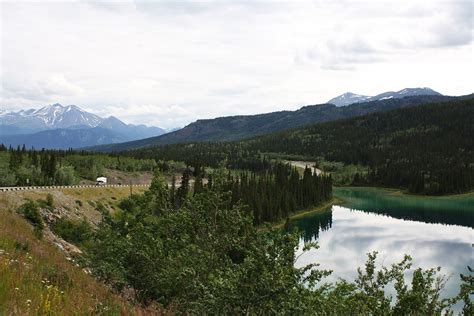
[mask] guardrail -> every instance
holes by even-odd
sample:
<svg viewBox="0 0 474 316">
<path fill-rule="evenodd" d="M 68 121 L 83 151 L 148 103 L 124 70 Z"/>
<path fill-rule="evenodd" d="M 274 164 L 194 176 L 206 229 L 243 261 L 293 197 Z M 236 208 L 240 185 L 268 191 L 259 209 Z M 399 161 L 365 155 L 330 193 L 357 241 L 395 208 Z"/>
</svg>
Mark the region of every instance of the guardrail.
<svg viewBox="0 0 474 316">
<path fill-rule="evenodd" d="M 122 187 L 131 187 L 129 186 L 131 185 L 121 184 L 110 184 L 106 185 L 82 185 L 60 186 L 34 186 L 12 187 L 0 187 L 0 192 L 14 191 L 33 190 L 46 190 L 57 189 L 80 188 L 99 188 Z M 147 187 L 151 185 L 149 184 L 132 184 L 131 186 L 134 187 Z"/>
</svg>

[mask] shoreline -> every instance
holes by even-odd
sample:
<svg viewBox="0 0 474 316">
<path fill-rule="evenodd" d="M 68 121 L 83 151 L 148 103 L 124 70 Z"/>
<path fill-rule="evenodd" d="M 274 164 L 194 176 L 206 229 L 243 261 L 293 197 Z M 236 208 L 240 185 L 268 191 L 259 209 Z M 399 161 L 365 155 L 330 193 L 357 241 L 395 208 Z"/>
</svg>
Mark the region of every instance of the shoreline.
<svg viewBox="0 0 474 316">
<path fill-rule="evenodd" d="M 316 207 L 298 211 L 287 218 L 291 221 L 299 219 L 315 213 L 321 212 L 333 205 L 343 205 L 349 202 L 343 198 L 345 197 L 338 196 L 334 189 L 345 189 L 354 190 L 354 189 L 378 191 L 388 196 L 401 199 L 405 197 L 408 198 L 420 199 L 439 200 L 460 199 L 474 197 L 474 191 L 464 193 L 447 195 L 433 196 L 412 194 L 405 192 L 401 189 L 393 188 L 369 186 L 333 186 L 333 195 L 332 199 Z M 282 219 L 281 221 L 274 223 L 269 223 L 272 230 L 273 229 L 281 229 L 285 224 L 287 219 Z M 265 224 L 260 227 L 262 228 L 267 224 Z"/>
<path fill-rule="evenodd" d="M 290 220 L 290 221 L 304 217 L 314 213 L 323 212 L 326 208 L 330 207 L 335 204 L 340 204 L 345 202 L 341 199 L 333 196 L 333 198 L 323 204 L 313 208 L 302 210 L 293 214 L 287 218 Z M 287 219 L 284 219 L 279 222 L 272 225 L 272 228 L 277 229 L 278 229 L 282 228 L 285 224 Z"/>
<path fill-rule="evenodd" d="M 474 196 L 474 191 L 470 191 L 468 192 L 451 194 L 439 195 L 427 195 L 408 193 L 406 190 L 398 188 L 383 187 L 375 186 L 333 186 L 334 189 L 362 189 L 366 190 L 368 189 L 384 191 L 388 194 L 390 194 L 394 196 L 407 197 L 430 198 L 436 199 L 451 198 L 462 198 L 472 196 Z"/>
</svg>

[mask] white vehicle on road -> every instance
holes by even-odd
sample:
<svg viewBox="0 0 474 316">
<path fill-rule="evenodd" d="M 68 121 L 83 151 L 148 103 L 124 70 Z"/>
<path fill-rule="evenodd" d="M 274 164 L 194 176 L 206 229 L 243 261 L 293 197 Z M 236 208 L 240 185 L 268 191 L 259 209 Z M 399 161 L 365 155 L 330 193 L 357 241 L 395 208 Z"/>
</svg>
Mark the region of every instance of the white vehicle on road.
<svg viewBox="0 0 474 316">
<path fill-rule="evenodd" d="M 105 177 L 98 177 L 96 180 L 96 185 L 106 185 L 107 183 L 107 178 Z"/>
</svg>

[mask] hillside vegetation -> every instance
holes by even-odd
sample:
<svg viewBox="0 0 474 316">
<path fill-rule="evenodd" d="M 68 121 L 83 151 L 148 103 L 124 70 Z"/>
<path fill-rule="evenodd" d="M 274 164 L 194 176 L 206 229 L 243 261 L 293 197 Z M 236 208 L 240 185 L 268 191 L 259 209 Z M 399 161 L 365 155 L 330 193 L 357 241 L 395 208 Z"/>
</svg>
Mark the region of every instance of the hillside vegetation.
<svg viewBox="0 0 474 316">
<path fill-rule="evenodd" d="M 151 138 L 118 144 L 104 145 L 91 148 L 98 151 L 119 151 L 171 144 L 210 141 L 228 141 L 239 140 L 259 135 L 300 127 L 311 124 L 358 116 L 376 112 L 380 112 L 434 102 L 442 102 L 464 97 L 452 97 L 432 95 L 426 95 L 359 103 L 343 107 L 337 107 L 332 104 L 309 105 L 295 111 L 283 111 L 254 115 L 221 117 L 212 119 L 199 120 L 177 131 Z"/>
<path fill-rule="evenodd" d="M 61 150 L 27 150 L 25 146 L 14 148 L 10 148 L 0 145 L 0 186 L 21 186 L 70 185 L 85 181 L 95 182 L 97 177 L 105 175 L 109 173 L 115 181 L 115 183 L 121 182 L 126 183 L 138 183 L 128 173 L 144 173 L 153 171 L 157 164 L 154 159 L 140 160 L 128 157 L 113 156 L 101 154 L 92 154 L 85 152 L 78 152 L 70 150 L 65 151 Z M 135 174 L 134 178 L 140 177 Z"/>
<path fill-rule="evenodd" d="M 37 239 L 31 227 L 20 216 L 2 209 L 0 213 L 0 315 L 66 315 L 89 314 L 133 314 L 134 308 L 118 296 L 113 294 L 107 287 L 97 281 L 84 270 L 77 266 L 54 246 L 43 240 Z"/>
<path fill-rule="evenodd" d="M 440 298 L 445 278 L 439 275 L 439 269 L 411 269 L 411 258 L 407 256 L 400 262 L 389 267 L 378 269 L 376 263 L 377 253 L 369 254 L 365 267 L 361 268 L 355 281 L 340 280 L 335 284 L 322 283 L 330 271 L 320 270 L 315 263 L 297 269 L 294 264 L 299 260 L 296 251 L 300 246 L 298 232 L 289 233 L 256 226 L 252 212 L 243 203 L 233 203 L 232 190 L 225 185 L 227 181 L 225 173 L 217 173 L 212 176 L 212 185 L 196 185 L 177 204 L 173 202 L 173 192 L 159 176 L 155 178 L 149 191 L 142 196 L 126 199 L 121 204 L 123 208 L 114 217 L 105 217 L 88 250 L 88 258 L 94 275 L 119 290 L 132 286 L 136 300 L 145 304 L 155 302 L 167 308 L 173 307 L 178 314 L 190 314 L 303 315 L 310 314 L 365 315 L 369 314 L 386 315 L 425 314 L 438 315 L 460 301 L 464 303 L 463 311 L 468 314 L 474 310 L 468 294 L 472 289 L 472 276 L 462 276 L 460 292 L 456 297 L 449 299 Z M 385 294 L 385 290 L 392 285 L 396 288 L 393 297 Z M 322 197 L 317 188 L 310 186 L 314 197 Z M 309 243 L 304 246 L 304 251 L 314 248 L 317 244 Z M 406 283 L 404 275 L 411 275 L 411 286 Z"/>
<path fill-rule="evenodd" d="M 330 188 L 330 177 L 311 175 L 308 167 L 300 180 L 283 165 L 277 164 L 267 173 L 249 176 L 250 180 L 240 180 L 221 168 L 207 175 L 209 182 L 202 183 L 197 175 L 192 188 L 189 182 L 189 171 L 185 170 L 179 188 L 169 187 L 158 172 L 148 191 L 114 201 L 115 208 L 97 207 L 102 218 L 96 230 L 88 222 L 72 219 L 63 212 L 59 218 L 54 215 L 63 202 L 48 195 L 39 199 L 27 201 L 16 208 L 19 215 L 8 211 L 0 211 L 0 312 L 8 314 L 165 314 L 311 314 L 316 311 L 322 314 L 431 314 L 438 315 L 460 301 L 464 304 L 463 311 L 468 314 L 474 310 L 468 294 L 472 289 L 472 276 L 462 276 L 460 294 L 450 299 L 440 297 L 445 279 L 436 268 L 411 270 L 411 258 L 407 256 L 400 262 L 389 267 L 379 269 L 376 264 L 377 254 L 371 253 L 364 268 L 360 269 L 355 281 L 340 280 L 336 283 L 323 284 L 324 279 L 331 271 L 320 270 L 315 263 L 296 269 L 297 256 L 296 251 L 300 246 L 298 232 L 285 232 L 260 225 L 258 210 L 251 205 L 252 195 L 248 192 L 266 193 L 258 198 L 264 203 L 266 195 L 273 204 L 272 194 L 296 196 L 299 207 L 327 200 Z M 81 249 L 71 257 L 46 241 L 58 242 L 50 237 L 53 232 Z M 262 213 L 263 219 L 274 220 L 282 217 L 278 207 L 270 207 L 274 214 Z M 394 285 L 397 292 L 394 298 L 385 294 L 385 289 Z M 112 289 L 130 301 L 133 307 L 112 293 Z M 304 251 L 317 247 L 313 242 L 304 246 Z M 404 282 L 407 274 L 411 275 L 411 286 Z M 105 282 L 108 288 L 95 280 Z M 247 196 L 238 198 L 239 192 Z M 296 185 L 287 185 L 296 180 Z"/>
<path fill-rule="evenodd" d="M 143 149 L 124 153 L 138 158 L 173 159 L 182 159 L 191 165 L 207 165 L 216 166 L 224 162 L 229 168 L 260 170 L 266 169 L 266 157 L 303 158 L 321 164 L 321 169 L 331 172 L 335 170 L 350 171 L 350 183 L 358 185 L 375 185 L 405 188 L 414 193 L 433 194 L 459 193 L 468 191 L 474 188 L 474 115 L 474 99 L 470 99 L 430 104 L 379 113 L 375 113 L 360 117 L 318 124 L 299 129 L 271 134 L 237 142 L 230 142 L 179 144 Z"/>
</svg>

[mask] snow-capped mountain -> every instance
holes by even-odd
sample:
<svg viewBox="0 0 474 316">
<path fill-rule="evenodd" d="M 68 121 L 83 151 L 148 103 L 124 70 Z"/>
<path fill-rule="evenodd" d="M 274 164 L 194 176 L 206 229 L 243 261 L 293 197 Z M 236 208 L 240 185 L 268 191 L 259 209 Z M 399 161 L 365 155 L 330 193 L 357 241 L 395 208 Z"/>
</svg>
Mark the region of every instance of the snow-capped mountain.
<svg viewBox="0 0 474 316">
<path fill-rule="evenodd" d="M 362 95 L 351 93 L 353 92 L 347 92 L 330 100 L 327 103 L 333 104 L 337 106 L 345 106 L 350 104 L 362 102 L 366 101 L 372 97 L 368 96 Z"/>
<path fill-rule="evenodd" d="M 57 103 L 56 104 L 48 105 L 39 109 L 21 110 L 17 112 L 5 112 L 0 114 L 0 125 L 5 126 L 15 127 L 20 129 L 24 129 L 28 131 L 38 131 L 50 129 L 81 127 L 90 128 L 97 127 L 104 119 L 94 114 L 85 111 L 74 105 L 63 106 Z"/>
<path fill-rule="evenodd" d="M 84 111 L 78 107 L 74 105 L 63 106 L 57 103 L 55 104 L 46 106 L 36 111 L 31 113 L 31 115 L 39 118 L 50 128 L 68 128 L 76 126 L 95 127 L 99 125 L 104 119 L 94 114 Z"/>
<path fill-rule="evenodd" d="M 95 145 L 98 143 L 134 140 L 161 135 L 166 132 L 158 127 L 150 127 L 143 125 L 126 124 L 117 118 L 112 116 L 104 118 L 83 110 L 75 105 L 70 105 L 64 106 L 57 103 L 37 109 L 21 110 L 17 112 L 0 112 L 0 143 L 7 143 L 14 146 L 24 143 L 29 144 L 31 139 L 36 139 L 35 144 L 48 144 L 47 148 L 55 148 L 55 143 L 59 144 L 63 138 L 68 140 L 70 147 L 74 147 Z M 77 140 L 71 142 L 74 134 Z M 56 138 L 56 141 L 51 141 Z"/>
<path fill-rule="evenodd" d="M 421 88 L 406 88 L 402 90 L 394 92 L 395 91 L 390 91 L 379 94 L 375 96 L 370 96 L 360 95 L 349 92 L 345 93 L 330 100 L 327 103 L 333 104 L 337 106 L 344 106 L 356 103 L 375 101 L 396 98 L 401 98 L 410 96 L 427 95 L 443 95 L 427 87 Z"/>
</svg>

